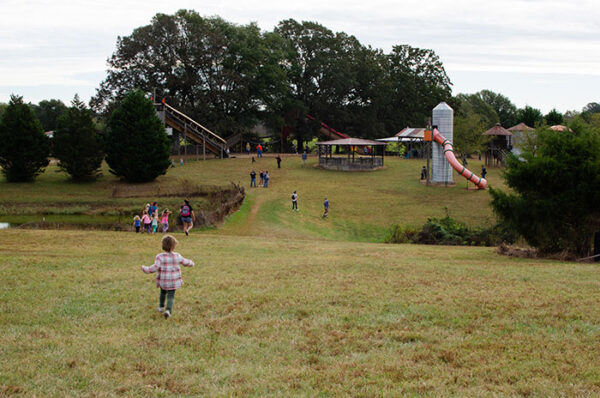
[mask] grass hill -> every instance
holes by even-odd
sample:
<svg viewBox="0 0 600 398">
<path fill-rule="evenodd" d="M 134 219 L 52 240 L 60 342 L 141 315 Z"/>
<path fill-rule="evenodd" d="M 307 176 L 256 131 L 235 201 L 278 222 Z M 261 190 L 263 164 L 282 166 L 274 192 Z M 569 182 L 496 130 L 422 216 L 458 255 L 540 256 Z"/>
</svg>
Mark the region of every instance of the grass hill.
<svg viewBox="0 0 600 398">
<path fill-rule="evenodd" d="M 255 168 L 268 168 L 272 175 L 271 187 L 248 190 L 247 203 L 220 228 L 193 232 L 188 238 L 177 232 L 178 252 L 196 261 L 197 267 L 183 269 L 184 287 L 176 293 L 173 318 L 166 322 L 156 311 L 158 295 L 152 276 L 141 273 L 140 266 L 151 264 L 160 247 L 161 235 L 137 235 L 129 232 L 0 230 L 0 271 L 5 285 L 0 290 L 0 396 L 537 396 L 599 396 L 600 372 L 597 365 L 600 316 L 600 279 L 595 265 L 502 257 L 492 248 L 376 244 L 391 223 L 421 224 L 429 216 L 443 216 L 445 205 L 453 216 L 474 225 L 492 222 L 487 193 L 466 191 L 464 181 L 451 188 L 426 188 L 417 181 L 421 162 L 390 160 L 386 170 L 367 173 L 336 173 L 302 167 L 298 159 L 285 157 L 280 171 L 272 158 L 263 158 Z M 88 203 L 110 200 L 111 186 L 118 182 L 109 176 L 93 185 L 72 185 L 50 170 L 33 185 L 0 184 L 0 199 L 17 203 L 19 193 L 27 203 L 48 200 L 65 204 L 85 196 Z M 156 181 L 164 187 L 184 179 L 206 183 L 248 182 L 251 165 L 247 158 L 186 164 Z M 326 194 L 332 202 L 330 219 L 321 219 L 321 201 Z M 290 194 L 295 189 L 300 193 L 300 212 L 291 212 Z M 489 170 L 491 184 L 500 184 L 498 170 Z"/>
</svg>

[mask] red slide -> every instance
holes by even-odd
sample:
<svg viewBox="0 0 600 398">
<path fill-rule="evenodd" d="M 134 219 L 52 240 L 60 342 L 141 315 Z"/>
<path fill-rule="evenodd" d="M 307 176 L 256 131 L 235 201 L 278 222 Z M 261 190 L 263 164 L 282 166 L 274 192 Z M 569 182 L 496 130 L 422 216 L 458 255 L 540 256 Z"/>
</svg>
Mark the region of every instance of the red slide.
<svg viewBox="0 0 600 398">
<path fill-rule="evenodd" d="M 452 143 L 448 140 L 435 128 L 433 131 L 433 139 L 443 147 L 445 157 L 453 169 L 457 171 L 459 174 L 475 184 L 479 189 L 484 189 L 487 187 L 487 183 L 486 179 L 478 177 L 472 172 L 467 169 L 459 163 L 454 154 Z"/>
</svg>

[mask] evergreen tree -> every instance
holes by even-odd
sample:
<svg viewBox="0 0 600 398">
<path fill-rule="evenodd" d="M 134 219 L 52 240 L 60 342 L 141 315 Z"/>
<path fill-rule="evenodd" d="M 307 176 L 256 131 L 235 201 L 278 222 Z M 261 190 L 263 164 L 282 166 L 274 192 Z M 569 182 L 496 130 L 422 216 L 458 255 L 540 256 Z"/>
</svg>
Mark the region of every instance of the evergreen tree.
<svg viewBox="0 0 600 398">
<path fill-rule="evenodd" d="M 102 143 L 101 138 L 98 134 L 93 122 L 92 113 L 76 95 L 72 102 L 72 106 L 65 111 L 57 120 L 57 126 L 53 140 L 53 148 L 54 156 L 59 159 L 58 167 L 72 176 L 73 181 L 88 181 L 96 179 L 101 173 L 99 169 L 103 160 Z"/>
<path fill-rule="evenodd" d="M 105 143 L 106 160 L 110 168 L 110 172 L 130 182 L 145 182 L 154 180 L 157 176 L 165 174 L 170 164 L 170 153 L 171 143 L 166 134 L 164 127 L 155 110 L 151 100 L 145 97 L 144 93 L 139 90 L 134 90 L 127 95 L 110 117 Z"/>
<path fill-rule="evenodd" d="M 0 166 L 8 182 L 26 182 L 33 181 L 36 176 L 42 172 L 49 162 L 49 140 L 44 134 L 41 124 L 29 106 L 24 103 L 22 97 L 12 95 L 8 106 L 2 114 L 0 122 Z"/>
<path fill-rule="evenodd" d="M 525 150 L 519 158 L 513 156 L 509 157 L 504 177 L 512 193 L 506 193 L 496 189 L 490 189 L 493 198 L 492 207 L 504 223 L 523 236 L 529 244 L 537 248 L 543 254 L 566 252 L 583 257 L 589 254 L 593 235 L 600 227 L 600 173 L 600 137 L 582 123 L 572 123 L 573 133 L 557 132 L 545 128 L 538 132 L 537 149 L 535 153 Z"/>
</svg>

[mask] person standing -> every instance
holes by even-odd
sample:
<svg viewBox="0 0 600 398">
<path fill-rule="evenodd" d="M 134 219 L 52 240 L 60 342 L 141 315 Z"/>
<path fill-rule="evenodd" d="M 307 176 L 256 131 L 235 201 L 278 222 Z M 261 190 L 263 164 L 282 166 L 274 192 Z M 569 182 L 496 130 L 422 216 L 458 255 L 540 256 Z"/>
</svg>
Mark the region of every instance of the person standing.
<svg viewBox="0 0 600 398">
<path fill-rule="evenodd" d="M 257 147 L 257 159 L 262 157 L 262 153 L 263 149 L 261 144 L 258 144 Z"/>
<path fill-rule="evenodd" d="M 256 173 L 253 169 L 250 174 L 250 179 L 251 177 L 250 183 L 250 187 L 256 187 Z"/>
<path fill-rule="evenodd" d="M 481 168 L 481 174 L 482 178 L 485 178 L 487 174 L 487 171 L 484 165 L 482 165 Z"/>
<path fill-rule="evenodd" d="M 264 175 L 264 188 L 268 188 L 269 178 L 270 180 L 270 176 L 267 170 Z"/>
<path fill-rule="evenodd" d="M 325 218 L 328 216 L 329 208 L 329 202 L 327 197 L 326 196 L 323 204 L 324 206 L 324 213 L 322 217 Z"/>
<path fill-rule="evenodd" d="M 426 166 L 422 166 L 420 178 L 422 180 L 426 180 L 427 178 L 427 171 Z"/>
<path fill-rule="evenodd" d="M 260 170 L 259 175 L 260 179 L 259 184 L 259 186 L 263 186 L 264 182 L 264 171 L 262 170 Z"/>
<path fill-rule="evenodd" d="M 305 150 L 302 154 L 302 165 L 304 166 L 306 163 L 307 157 L 307 153 Z"/>
<path fill-rule="evenodd" d="M 282 160 L 279 154 L 278 154 L 276 158 L 277 162 L 277 166 L 279 170 L 281 168 L 280 164 L 281 166 L 281 162 Z"/>
<path fill-rule="evenodd" d="M 162 233 L 166 233 L 168 231 L 169 227 L 169 215 L 171 214 L 167 207 L 166 209 L 163 210 L 161 217 Z"/>
<path fill-rule="evenodd" d="M 247 156 L 248 155 L 250 155 L 251 147 L 249 142 L 247 142 L 246 147 Z"/>
<path fill-rule="evenodd" d="M 292 201 L 292 210 L 294 210 L 299 211 L 297 202 L 298 200 L 298 196 L 296 191 L 294 191 L 291 197 Z"/>
<path fill-rule="evenodd" d="M 189 234 L 189 230 L 191 230 L 193 226 L 194 212 L 189 200 L 185 199 L 183 204 L 180 209 L 180 215 L 183 226 L 183 230 L 186 236 L 190 235 Z"/>
</svg>

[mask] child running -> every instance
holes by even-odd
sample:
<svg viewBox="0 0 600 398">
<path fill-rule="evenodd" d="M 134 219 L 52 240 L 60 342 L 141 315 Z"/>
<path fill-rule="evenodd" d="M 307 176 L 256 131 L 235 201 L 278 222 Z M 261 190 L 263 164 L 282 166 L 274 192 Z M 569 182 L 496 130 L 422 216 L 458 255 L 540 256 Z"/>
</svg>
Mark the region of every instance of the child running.
<svg viewBox="0 0 600 398">
<path fill-rule="evenodd" d="M 145 232 L 150 233 L 151 224 L 151 220 L 147 210 L 144 210 L 141 220 L 143 224 L 143 228 L 142 233 L 144 233 Z"/>
<path fill-rule="evenodd" d="M 171 214 L 167 207 L 166 209 L 163 210 L 161 217 L 162 233 L 166 233 L 168 231 L 169 225 L 169 215 Z"/>
<path fill-rule="evenodd" d="M 179 253 L 173 251 L 178 243 L 176 239 L 170 235 L 165 235 L 162 240 L 162 248 L 165 252 L 157 254 L 154 265 L 148 266 L 142 266 L 143 273 L 152 273 L 157 272 L 156 280 L 156 284 L 160 289 L 159 304 L 158 311 L 164 314 L 165 319 L 170 318 L 173 308 L 175 291 L 183 285 L 180 264 L 191 267 L 194 266 L 194 262 L 181 256 Z M 165 308 L 165 298 L 166 300 L 166 311 Z"/>
<path fill-rule="evenodd" d="M 154 234 L 157 232 L 158 226 L 158 216 L 157 211 L 154 211 L 152 218 L 152 223 L 151 221 L 152 229 L 152 234 Z"/>
<path fill-rule="evenodd" d="M 135 228 L 136 233 L 139 233 L 140 231 L 141 223 L 141 219 L 138 214 L 133 219 L 133 225 Z"/>
</svg>

